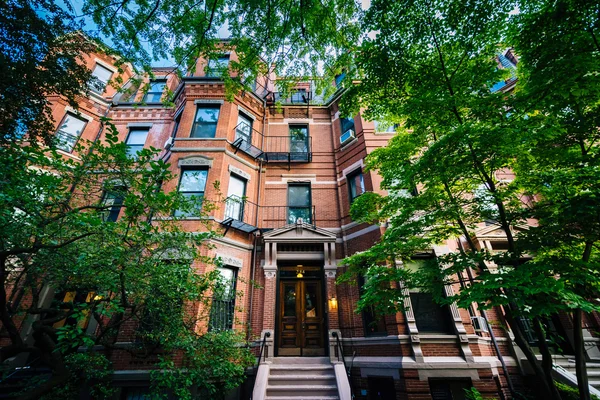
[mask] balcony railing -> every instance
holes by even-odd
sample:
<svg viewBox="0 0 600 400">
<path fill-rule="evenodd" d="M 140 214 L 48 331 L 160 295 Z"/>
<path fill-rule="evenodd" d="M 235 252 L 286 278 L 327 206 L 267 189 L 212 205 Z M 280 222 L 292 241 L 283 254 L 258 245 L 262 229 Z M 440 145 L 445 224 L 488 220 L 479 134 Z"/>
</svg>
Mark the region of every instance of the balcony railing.
<svg viewBox="0 0 600 400">
<path fill-rule="evenodd" d="M 272 163 L 285 163 L 312 162 L 312 136 L 299 137 L 291 135 L 285 136 L 264 136 L 258 131 L 251 128 L 245 123 L 240 123 L 235 129 L 235 138 L 232 144 L 237 149 L 234 151 L 241 151 L 257 159 Z"/>
<path fill-rule="evenodd" d="M 55 139 L 57 148 L 66 152 L 72 152 L 72 151 L 79 137 L 61 130 L 56 131 Z"/>
<path fill-rule="evenodd" d="M 280 206 L 259 206 L 252 202 L 236 196 L 230 196 L 225 200 L 224 215 L 222 225 L 226 227 L 226 231 L 231 228 L 248 233 L 254 232 L 258 230 L 268 230 L 280 228 L 286 225 L 296 223 L 300 218 L 304 222 L 309 224 L 316 225 L 316 219 L 315 206 L 300 207 Z"/>
</svg>

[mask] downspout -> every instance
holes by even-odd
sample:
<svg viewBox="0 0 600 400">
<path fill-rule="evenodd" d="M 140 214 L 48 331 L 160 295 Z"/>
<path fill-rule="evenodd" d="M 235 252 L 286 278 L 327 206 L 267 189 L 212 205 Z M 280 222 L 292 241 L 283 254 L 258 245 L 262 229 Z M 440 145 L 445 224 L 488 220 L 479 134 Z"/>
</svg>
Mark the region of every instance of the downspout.
<svg viewBox="0 0 600 400">
<path fill-rule="evenodd" d="M 489 329 L 490 338 L 494 347 L 496 353 L 501 364 L 502 369 L 506 379 L 509 389 L 512 398 L 517 398 L 515 390 L 513 385 L 512 380 L 508 372 L 507 366 L 502 354 L 499 348 L 495 334 L 492 327 L 489 323 L 486 311 L 478 307 L 480 313 Z M 472 286 L 474 282 L 474 279 L 470 266 L 466 270 L 469 281 Z M 457 241 L 460 248 L 465 251 L 459 238 Z M 464 283 L 461 276 L 460 282 L 462 287 Z"/>
<path fill-rule="evenodd" d="M 252 280 L 250 288 L 250 301 L 248 319 L 247 340 L 250 340 L 251 336 L 254 291 L 254 285 L 256 272 L 257 254 L 257 247 L 259 235 L 255 234 L 253 241 L 253 250 L 251 260 L 251 280 Z M 258 229 L 261 192 L 262 170 L 262 160 L 259 160 L 258 179 L 257 185 L 258 189 L 256 205 L 257 209 L 255 217 L 255 225 Z M 264 150 L 264 139 L 266 120 L 267 107 L 265 97 L 262 98 L 263 104 L 263 113 L 261 145 L 261 150 Z"/>
</svg>

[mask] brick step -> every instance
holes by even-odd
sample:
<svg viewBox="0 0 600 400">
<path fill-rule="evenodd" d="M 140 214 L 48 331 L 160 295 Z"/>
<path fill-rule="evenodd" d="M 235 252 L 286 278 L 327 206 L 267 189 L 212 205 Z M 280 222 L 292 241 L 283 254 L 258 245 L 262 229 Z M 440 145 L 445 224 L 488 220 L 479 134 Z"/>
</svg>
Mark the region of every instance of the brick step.
<svg viewBox="0 0 600 400">
<path fill-rule="evenodd" d="M 272 365 L 287 365 L 308 364 L 312 365 L 317 364 L 327 365 L 331 365 L 330 359 L 327 357 L 276 357 L 272 359 Z"/>
<path fill-rule="evenodd" d="M 309 385 L 305 386 L 291 385 L 281 385 L 273 386 L 269 384 L 267 387 L 266 393 L 267 397 L 276 396 L 286 397 L 290 399 L 305 399 L 308 397 L 322 398 L 324 396 L 338 396 L 337 385 Z"/>
<path fill-rule="evenodd" d="M 269 376 L 268 384 L 273 386 L 286 385 L 308 386 L 315 385 L 336 385 L 336 380 L 334 375 L 311 375 L 293 376 L 280 375 L 276 376 Z"/>
<path fill-rule="evenodd" d="M 270 376 L 276 376 L 280 375 L 291 376 L 299 376 L 316 375 L 325 376 L 334 375 L 333 367 L 331 365 L 327 366 L 323 365 L 279 365 L 271 365 L 270 370 Z"/>
</svg>

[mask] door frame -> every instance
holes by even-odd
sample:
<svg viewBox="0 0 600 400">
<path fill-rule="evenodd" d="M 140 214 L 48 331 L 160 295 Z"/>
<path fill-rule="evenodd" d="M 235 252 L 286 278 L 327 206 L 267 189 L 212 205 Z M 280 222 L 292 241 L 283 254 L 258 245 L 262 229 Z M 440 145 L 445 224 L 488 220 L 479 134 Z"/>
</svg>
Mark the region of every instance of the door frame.
<svg viewBox="0 0 600 400">
<path fill-rule="evenodd" d="M 323 320 L 322 332 L 321 332 L 323 343 L 324 352 L 323 356 L 314 356 L 302 355 L 303 346 L 300 346 L 300 357 L 329 357 L 329 341 L 328 343 L 329 312 L 326 296 L 326 283 L 324 267 L 320 264 L 318 278 L 314 279 L 298 278 L 283 278 L 284 281 L 297 282 L 300 280 L 313 281 L 319 281 L 321 288 L 321 297 Z M 280 310 L 281 304 L 281 283 L 282 279 L 280 275 L 281 270 L 279 265 L 278 265 L 276 277 L 276 299 L 275 303 L 274 354 L 275 357 L 279 357 L 279 346 L 281 330 L 280 328 L 281 322 L 281 314 Z M 294 357 L 292 356 L 281 356 L 284 357 Z"/>
</svg>

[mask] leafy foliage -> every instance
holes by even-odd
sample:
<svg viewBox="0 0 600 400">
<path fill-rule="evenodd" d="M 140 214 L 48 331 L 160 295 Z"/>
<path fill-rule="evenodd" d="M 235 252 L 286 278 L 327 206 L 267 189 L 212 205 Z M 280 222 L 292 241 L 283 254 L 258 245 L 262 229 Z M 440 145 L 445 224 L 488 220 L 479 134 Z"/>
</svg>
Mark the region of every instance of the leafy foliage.
<svg viewBox="0 0 600 400">
<path fill-rule="evenodd" d="M 118 142 L 115 127 L 106 121 L 108 126 L 105 142 L 79 144 L 80 161 L 65 158 L 52 150 L 14 144 L 0 148 L 0 218 L 1 234 L 0 249 L 2 320 L 12 344 L 0 350 L 2 360 L 24 353 L 39 355 L 37 363 L 51 368 L 52 376 L 24 394 L 21 398 L 34 398 L 51 390 L 58 390 L 66 396 L 74 389 L 63 384 L 84 382 L 86 374 L 73 366 L 82 361 L 75 352 L 101 345 L 105 350 L 130 352 L 137 357 L 146 357 L 159 352 L 163 360 L 156 365 L 173 365 L 161 377 L 170 375 L 175 388 L 190 391 L 189 375 L 205 378 L 194 381 L 218 386 L 226 368 L 230 382 L 239 383 L 250 358 L 249 350 L 239 346 L 241 337 L 228 332 L 220 332 L 204 337 L 202 327 L 206 325 L 213 290 L 218 283 L 218 273 L 210 268 L 213 259 L 202 254 L 210 246 L 206 241 L 216 235 L 208 221 L 204 233 L 186 232 L 172 212 L 177 209 L 192 211 L 201 216 L 216 207 L 209 200 L 187 199 L 177 192 L 166 192 L 161 189 L 163 184 L 175 178 L 166 163 L 158 157 L 158 149 L 144 149 L 134 157 L 128 156 L 126 145 Z M 127 347 L 115 345 L 120 329 L 132 323 L 139 326 Z M 35 342 L 25 344 L 19 332 L 26 323 L 31 325 Z M 117 193 L 123 204 L 106 203 L 106 193 Z M 115 207 L 120 208 L 121 217 L 116 222 L 106 218 Z M 177 369 L 182 356 L 186 363 L 187 375 Z M 51 288 L 57 294 L 52 302 L 44 293 Z M 213 344 L 219 347 L 219 352 L 209 350 Z M 73 374 L 83 378 L 74 381 Z M 220 352 L 227 347 L 234 350 Z"/>
<path fill-rule="evenodd" d="M 81 23 L 76 22 L 72 13 L 50 0 L 7 0 L 0 3 L 0 72 L 2 77 L 0 86 L 0 145 L 23 136 L 26 131 L 29 137 L 45 139 L 47 143 L 50 137 L 47 133 L 55 130 L 51 112 L 49 96 L 58 95 L 63 96 L 76 108 L 76 98 L 86 86 L 90 78 L 90 72 L 82 63 L 82 55 L 92 51 L 93 45 L 76 32 L 81 28 Z"/>
</svg>

